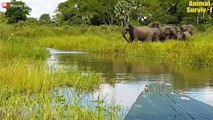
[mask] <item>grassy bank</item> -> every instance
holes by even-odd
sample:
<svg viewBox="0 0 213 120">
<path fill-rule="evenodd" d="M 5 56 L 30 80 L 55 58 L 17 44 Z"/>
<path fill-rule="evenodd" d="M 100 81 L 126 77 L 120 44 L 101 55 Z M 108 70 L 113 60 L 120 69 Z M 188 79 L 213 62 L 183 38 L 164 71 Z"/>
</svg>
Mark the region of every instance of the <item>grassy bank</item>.
<svg viewBox="0 0 213 120">
<path fill-rule="evenodd" d="M 144 61 L 173 64 L 208 65 L 213 65 L 212 60 L 213 62 L 213 32 L 210 30 L 204 33 L 198 33 L 188 40 L 187 41 L 183 41 L 169 40 L 165 42 L 141 43 L 143 42 L 128 43 L 122 38 L 119 32 L 116 34 L 113 32 L 110 34 L 105 35 L 104 33 L 100 33 L 96 35 L 92 33 L 87 34 L 75 35 L 68 35 L 57 37 L 59 36 L 47 36 L 39 39 L 39 43 L 41 46 L 48 47 L 56 48 L 64 50 L 73 50 L 88 51 L 93 53 L 124 57 L 136 57 L 142 61 Z"/>
<path fill-rule="evenodd" d="M 102 104 L 97 104 L 97 109 L 87 108 L 87 106 L 80 106 L 78 98 L 77 93 L 72 93 L 77 95 L 73 97 L 72 102 L 68 104 L 64 104 L 65 100 L 65 96 L 53 96 L 52 92 L 51 92 L 53 88 L 59 88 L 64 86 L 68 87 L 72 87 L 79 90 L 87 91 L 91 91 L 98 88 L 101 81 L 101 75 L 91 72 L 86 74 L 82 71 L 78 71 L 71 69 L 61 69 L 56 71 L 52 71 L 45 65 L 43 61 L 27 60 L 21 59 L 17 59 L 14 61 L 2 61 L 0 65 L 0 86 L 1 84 L 0 93 L 0 119 L 6 119 L 4 120 L 13 119 L 60 119 L 64 118 L 78 120 L 82 119 L 89 120 L 93 119 L 96 120 L 115 119 L 120 118 L 116 114 L 118 111 Z"/>
</svg>

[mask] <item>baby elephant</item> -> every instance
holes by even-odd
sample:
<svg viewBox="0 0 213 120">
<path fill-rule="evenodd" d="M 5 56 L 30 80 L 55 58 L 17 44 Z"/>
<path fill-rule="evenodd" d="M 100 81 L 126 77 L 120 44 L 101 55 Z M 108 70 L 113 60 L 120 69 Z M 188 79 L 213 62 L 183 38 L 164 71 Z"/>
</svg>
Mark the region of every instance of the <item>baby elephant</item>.
<svg viewBox="0 0 213 120">
<path fill-rule="evenodd" d="M 183 36 L 181 32 L 177 32 L 176 37 L 175 35 L 175 39 L 180 40 L 184 39 L 183 38 Z"/>
<path fill-rule="evenodd" d="M 184 31 L 182 34 L 182 39 L 185 40 L 191 37 L 191 35 L 188 31 Z"/>
</svg>

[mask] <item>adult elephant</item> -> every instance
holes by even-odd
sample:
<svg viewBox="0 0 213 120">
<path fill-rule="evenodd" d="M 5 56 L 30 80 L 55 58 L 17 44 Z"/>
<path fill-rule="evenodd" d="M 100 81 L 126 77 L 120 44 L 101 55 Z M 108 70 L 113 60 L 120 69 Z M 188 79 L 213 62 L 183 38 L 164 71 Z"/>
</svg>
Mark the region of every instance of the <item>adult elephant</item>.
<svg viewBox="0 0 213 120">
<path fill-rule="evenodd" d="M 151 23 L 150 22 L 149 27 L 154 28 L 158 28 L 160 31 L 160 40 L 162 41 L 170 39 L 175 39 L 177 34 L 176 27 L 177 26 L 171 25 L 161 25 L 157 23 Z"/>
<path fill-rule="evenodd" d="M 128 25 L 124 27 L 122 33 L 122 34 L 124 38 L 127 42 L 133 42 L 135 40 L 146 41 L 159 40 L 160 32 L 160 30 L 155 28 L 151 28 L 147 26 L 138 27 L 130 25 Z M 126 34 L 129 33 L 130 36 L 129 39 L 126 38 Z"/>
<path fill-rule="evenodd" d="M 193 35 L 195 30 L 193 25 L 189 24 L 190 25 L 181 25 L 180 28 L 182 33 L 186 31 L 190 33 L 190 35 Z"/>
</svg>

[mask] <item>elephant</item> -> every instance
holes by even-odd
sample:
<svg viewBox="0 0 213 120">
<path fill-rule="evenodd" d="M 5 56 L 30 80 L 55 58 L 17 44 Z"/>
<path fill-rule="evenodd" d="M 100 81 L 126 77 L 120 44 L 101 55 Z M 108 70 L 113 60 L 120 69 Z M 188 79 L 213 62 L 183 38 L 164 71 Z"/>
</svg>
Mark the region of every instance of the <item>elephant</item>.
<svg viewBox="0 0 213 120">
<path fill-rule="evenodd" d="M 182 25 L 181 24 L 180 29 L 182 33 L 186 31 L 190 33 L 190 35 L 193 35 L 195 30 L 194 31 L 194 26 L 190 24 L 188 25 Z"/>
<path fill-rule="evenodd" d="M 177 35 L 176 27 L 172 25 L 163 25 L 161 28 L 161 39 L 164 40 L 172 39 L 176 39 L 176 33 Z"/>
<path fill-rule="evenodd" d="M 133 42 L 135 40 L 146 41 L 159 40 L 160 32 L 160 30 L 155 28 L 151 28 L 147 26 L 143 26 L 139 27 L 130 25 L 126 25 L 123 29 L 122 34 L 124 38 L 127 42 Z M 126 34 L 128 33 L 130 34 L 129 41 L 126 37 Z"/>
<path fill-rule="evenodd" d="M 175 39 L 180 40 L 184 39 L 183 38 L 183 34 L 181 32 L 177 32 L 176 37 Z"/>
<path fill-rule="evenodd" d="M 183 36 L 181 32 L 178 32 L 174 34 L 171 36 L 171 39 L 182 40 L 183 40 Z"/>
<path fill-rule="evenodd" d="M 176 26 L 170 25 L 160 25 L 157 23 L 150 23 L 148 26 L 152 28 L 158 28 L 160 31 L 160 40 L 162 41 L 170 39 L 175 39 L 176 37 L 176 33 L 177 35 L 176 28 L 177 30 Z"/>
<path fill-rule="evenodd" d="M 185 40 L 191 37 L 191 35 L 188 31 L 184 31 L 182 34 L 183 41 L 184 40 Z"/>
</svg>

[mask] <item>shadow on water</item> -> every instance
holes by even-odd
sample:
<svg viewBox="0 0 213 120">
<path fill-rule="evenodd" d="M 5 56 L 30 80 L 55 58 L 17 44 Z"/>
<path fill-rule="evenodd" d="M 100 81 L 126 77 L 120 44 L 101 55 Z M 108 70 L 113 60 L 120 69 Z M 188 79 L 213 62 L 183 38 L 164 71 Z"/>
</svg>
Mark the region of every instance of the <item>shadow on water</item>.
<svg viewBox="0 0 213 120">
<path fill-rule="evenodd" d="M 101 74 L 105 81 L 100 87 L 100 89 L 95 91 L 91 93 L 86 94 L 82 93 L 82 96 L 85 101 L 89 101 L 100 98 L 105 100 L 104 101 L 108 104 L 112 103 L 121 105 L 123 107 L 128 110 L 132 105 L 135 101 L 140 93 L 144 90 L 147 85 L 158 84 L 164 83 L 170 85 L 174 91 L 182 93 L 213 106 L 213 69 L 211 68 L 196 67 L 179 65 L 172 65 L 153 63 L 144 63 L 138 58 L 118 58 L 106 56 L 101 56 L 90 54 L 83 52 L 62 52 L 55 50 L 57 54 L 52 54 L 48 60 L 49 67 L 53 69 L 56 69 L 61 66 L 64 67 L 72 67 L 79 70 L 85 70 L 83 71 L 91 70 Z M 60 88 L 59 90 L 55 90 L 58 94 L 66 96 L 72 96 L 73 90 L 72 88 Z"/>
</svg>

